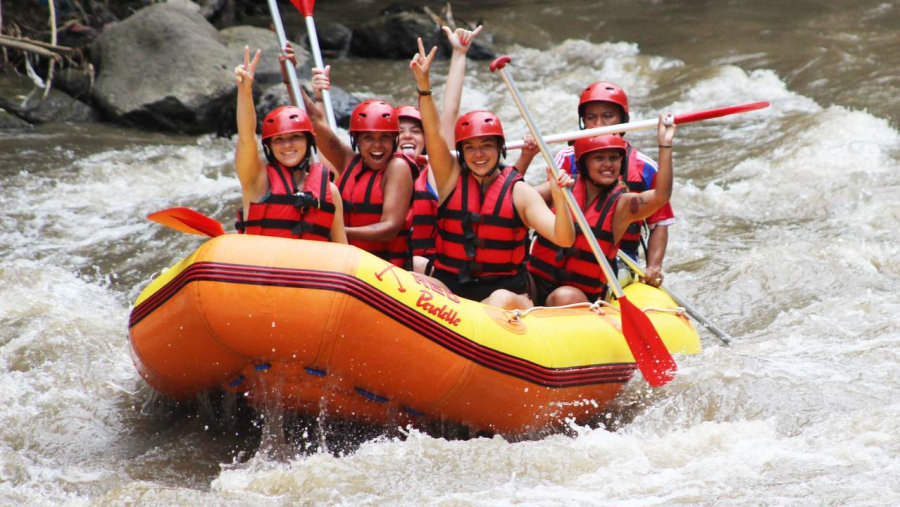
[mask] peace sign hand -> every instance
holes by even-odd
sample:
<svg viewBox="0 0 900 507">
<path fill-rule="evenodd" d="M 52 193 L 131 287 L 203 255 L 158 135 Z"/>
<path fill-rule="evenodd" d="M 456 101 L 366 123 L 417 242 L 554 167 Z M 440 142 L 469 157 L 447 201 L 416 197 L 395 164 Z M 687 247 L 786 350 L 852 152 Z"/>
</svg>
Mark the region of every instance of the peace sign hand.
<svg viewBox="0 0 900 507">
<path fill-rule="evenodd" d="M 255 74 L 255 70 L 259 62 L 261 54 L 261 49 L 257 50 L 252 60 L 250 58 L 250 51 L 249 46 L 244 45 L 244 63 L 235 67 L 234 72 L 236 83 L 239 89 L 252 89 L 252 86 Z"/>
<path fill-rule="evenodd" d="M 415 77 L 417 84 L 418 90 L 430 90 L 430 67 L 436 53 L 437 48 L 435 45 L 427 55 L 425 52 L 423 41 L 418 37 L 418 53 L 415 54 L 410 63 L 410 67 Z"/>
</svg>

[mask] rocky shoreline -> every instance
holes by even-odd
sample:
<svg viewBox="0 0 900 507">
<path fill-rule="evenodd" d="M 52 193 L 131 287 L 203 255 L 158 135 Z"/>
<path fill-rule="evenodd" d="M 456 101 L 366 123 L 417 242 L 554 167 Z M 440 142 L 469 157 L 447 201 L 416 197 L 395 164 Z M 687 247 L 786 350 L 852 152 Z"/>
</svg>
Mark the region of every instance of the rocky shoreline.
<svg viewBox="0 0 900 507">
<path fill-rule="evenodd" d="M 235 87 L 230 63 L 246 44 L 272 55 L 278 51 L 277 40 L 270 29 L 244 23 L 252 17 L 268 16 L 267 2 L 244 0 L 173 0 L 146 5 L 149 1 L 80 2 L 91 11 L 56 11 L 57 31 L 47 30 L 48 5 L 73 3 L 56 0 L 44 5 L 44 13 L 28 0 L 8 0 L 0 4 L 3 33 L 0 37 L 4 52 L 0 78 L 0 131 L 26 131 L 44 122 L 108 122 L 149 130 L 192 134 L 215 133 L 228 136 L 234 132 Z M 440 32 L 441 16 L 425 8 L 389 6 L 358 26 L 349 27 L 333 20 L 316 20 L 320 44 L 326 56 L 407 59 L 416 37 L 422 35 L 426 43 L 440 46 L 445 57 L 450 53 Z M 256 76 L 257 107 L 261 116 L 274 106 L 288 101 L 276 58 L 262 60 Z M 306 33 L 287 34 L 298 54 L 298 75 L 302 82 L 309 79 L 313 61 L 306 47 Z M 331 92 L 338 124 L 345 125 L 358 99 L 337 87 Z M 471 59 L 491 59 L 494 53 L 479 42 L 468 52 Z M 43 18 L 42 30 L 22 28 L 38 26 Z M 293 7 L 281 4 L 282 13 Z"/>
</svg>

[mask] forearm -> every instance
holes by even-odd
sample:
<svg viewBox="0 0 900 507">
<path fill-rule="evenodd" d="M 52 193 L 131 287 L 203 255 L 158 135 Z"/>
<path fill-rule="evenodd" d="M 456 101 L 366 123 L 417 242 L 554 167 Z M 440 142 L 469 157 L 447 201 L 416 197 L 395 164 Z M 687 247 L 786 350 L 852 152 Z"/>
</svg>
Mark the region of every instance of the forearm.
<svg viewBox="0 0 900 507">
<path fill-rule="evenodd" d="M 668 202 L 671 197 L 673 182 L 673 157 L 671 144 L 666 147 L 660 146 L 658 153 L 658 172 L 656 176 L 656 184 L 655 188 L 657 197 L 663 203 Z"/>
<path fill-rule="evenodd" d="M 647 267 L 653 266 L 661 270 L 664 256 L 666 251 L 668 238 L 668 226 L 664 225 L 656 225 L 651 231 L 648 239 L 647 254 Z"/>
<path fill-rule="evenodd" d="M 448 137 L 454 131 L 455 123 L 459 114 L 459 106 L 461 102 L 461 96 L 464 84 L 466 60 L 466 56 L 465 52 L 454 50 L 451 57 L 442 104 L 442 108 L 440 124 L 442 131 Z M 452 145 L 447 146 L 452 149 Z M 449 138 L 448 141 L 453 142 Z"/>
<path fill-rule="evenodd" d="M 382 221 L 364 226 L 352 227 L 345 227 L 345 232 L 348 240 L 362 241 L 385 242 L 394 239 L 401 230 L 402 223 L 398 223 L 386 221 Z"/>
<path fill-rule="evenodd" d="M 554 204 L 555 214 L 554 229 L 555 243 L 560 246 L 567 247 L 571 246 L 574 242 L 576 233 L 573 218 L 564 197 L 560 197 L 554 196 Z"/>
<path fill-rule="evenodd" d="M 521 153 L 513 165 L 519 174 L 524 176 L 533 159 L 536 154 L 529 154 Z"/>
</svg>

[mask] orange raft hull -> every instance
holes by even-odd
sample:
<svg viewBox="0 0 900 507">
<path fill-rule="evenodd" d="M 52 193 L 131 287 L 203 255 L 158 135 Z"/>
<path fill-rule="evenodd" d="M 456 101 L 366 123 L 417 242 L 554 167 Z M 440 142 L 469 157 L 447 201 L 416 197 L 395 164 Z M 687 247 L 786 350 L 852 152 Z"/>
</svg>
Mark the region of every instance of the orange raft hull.
<svg viewBox="0 0 900 507">
<path fill-rule="evenodd" d="M 599 313 L 588 308 L 535 310 L 523 316 L 440 292 L 421 277 L 395 267 L 352 246 L 256 236 L 226 235 L 207 241 L 196 252 L 152 281 L 135 303 L 129 323 L 134 362 L 143 378 L 155 389 L 179 400 L 218 389 L 242 393 L 256 404 L 277 402 L 288 410 L 380 423 L 413 423 L 421 419 L 456 421 L 476 429 L 511 434 L 539 431 L 558 425 L 567 418 L 582 423 L 603 410 L 635 372 L 635 363 L 622 335 L 617 308 L 605 307 Z M 680 312 L 663 311 L 676 305 L 662 292 L 638 283 L 626 289 L 630 300 L 640 307 L 654 307 L 647 312 L 671 352 L 698 353 L 701 345 L 695 329 Z"/>
</svg>

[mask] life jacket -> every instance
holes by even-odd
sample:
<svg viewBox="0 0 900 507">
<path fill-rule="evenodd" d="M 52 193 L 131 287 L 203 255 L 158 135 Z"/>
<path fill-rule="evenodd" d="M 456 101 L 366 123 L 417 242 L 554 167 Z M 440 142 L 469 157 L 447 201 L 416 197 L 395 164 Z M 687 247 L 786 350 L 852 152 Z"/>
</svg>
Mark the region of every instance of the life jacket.
<svg viewBox="0 0 900 507">
<path fill-rule="evenodd" d="M 576 238 L 572 247 L 561 248 L 539 235 L 532 246 L 528 264 L 528 269 L 532 275 L 545 280 L 555 287 L 567 285 L 580 289 L 591 298 L 598 299 L 605 297 L 607 279 L 591 248 L 586 236 L 576 227 Z M 620 185 L 598 195 L 593 204 L 584 211 L 585 218 L 610 265 L 615 266 L 618 247 L 614 242 L 612 226 L 614 210 L 619 198 L 626 190 Z M 573 188 L 573 194 L 578 205 L 585 209 L 587 190 L 584 178 L 578 178 Z"/>
<path fill-rule="evenodd" d="M 437 231 L 437 222 L 438 200 L 428 188 L 428 174 L 429 168 L 427 164 L 420 167 L 420 173 L 414 184 L 413 200 L 410 208 L 410 212 L 412 228 L 410 240 L 413 255 L 428 257 L 434 256 Z"/>
<path fill-rule="evenodd" d="M 381 222 L 384 200 L 382 185 L 384 170 L 374 171 L 365 166 L 360 155 L 356 153 L 342 173 L 339 186 L 343 202 L 343 214 L 345 227 L 358 227 Z M 411 220 L 408 213 L 406 219 L 396 237 L 388 241 L 380 242 L 348 239 L 349 244 L 356 246 L 404 269 L 411 269 L 412 259 L 409 243 Z M 409 164 L 413 181 L 418 176 L 418 167 L 412 159 L 400 153 L 395 153 L 393 157 L 401 158 Z"/>
<path fill-rule="evenodd" d="M 298 194 L 291 172 L 279 164 L 275 165 L 267 165 L 266 169 L 270 191 L 260 202 L 249 204 L 247 220 L 243 220 L 243 209 L 238 209 L 238 219 L 235 226 L 239 233 L 309 240 L 331 241 L 331 228 L 334 220 L 335 208 L 329 186 L 328 172 L 320 162 L 310 165 L 303 187 L 303 191 Z"/>
<path fill-rule="evenodd" d="M 482 196 L 479 182 L 466 170 L 462 171 L 453 192 L 438 211 L 438 234 L 436 240 L 435 268 L 457 274 L 461 283 L 466 283 L 476 278 L 500 276 L 513 276 L 521 273 L 526 251 L 527 228 L 517 213 L 512 196 L 513 186 L 524 179 L 512 167 L 502 167 L 500 173 L 493 181 Z"/>
</svg>

